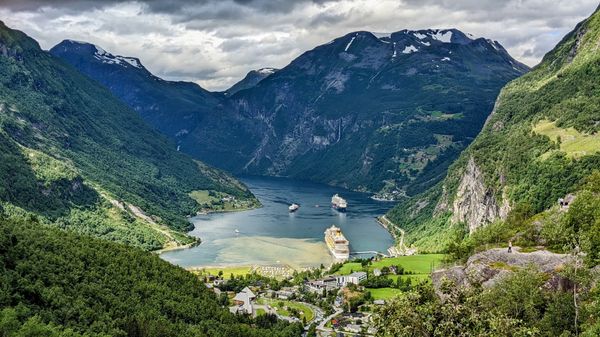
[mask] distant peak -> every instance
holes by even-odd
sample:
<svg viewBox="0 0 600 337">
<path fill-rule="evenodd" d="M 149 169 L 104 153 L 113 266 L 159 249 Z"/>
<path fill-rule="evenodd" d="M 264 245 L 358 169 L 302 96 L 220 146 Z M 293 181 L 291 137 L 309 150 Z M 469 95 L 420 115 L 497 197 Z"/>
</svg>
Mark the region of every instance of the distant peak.
<svg viewBox="0 0 600 337">
<path fill-rule="evenodd" d="M 134 57 L 129 57 L 118 55 L 114 55 L 104 49 L 98 45 L 83 41 L 67 39 L 58 44 L 50 50 L 54 54 L 69 54 L 92 55 L 97 60 L 107 64 L 114 64 L 124 66 L 132 66 L 139 69 L 144 69 L 144 68 L 139 59 Z"/>
</svg>

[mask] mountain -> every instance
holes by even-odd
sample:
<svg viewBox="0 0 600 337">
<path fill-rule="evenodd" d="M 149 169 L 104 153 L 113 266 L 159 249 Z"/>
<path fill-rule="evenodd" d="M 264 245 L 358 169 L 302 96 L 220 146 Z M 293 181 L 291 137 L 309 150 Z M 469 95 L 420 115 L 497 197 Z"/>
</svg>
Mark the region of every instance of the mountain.
<svg viewBox="0 0 600 337">
<path fill-rule="evenodd" d="M 0 23 L 0 163 L 0 208 L 6 217 L 36 219 L 40 222 L 148 249 L 190 243 L 192 239 L 179 232 L 192 227 L 185 217 L 205 207 L 191 197 L 211 191 L 231 195 L 251 203 L 255 202 L 253 196 L 242 184 L 220 171 L 211 168 L 176 151 L 174 144 L 145 124 L 138 114 L 112 95 L 107 89 L 82 74 L 71 66 L 40 48 L 37 42 L 19 31 L 13 30 Z"/>
<path fill-rule="evenodd" d="M 50 337 L 69 336 L 73 337 L 84 336 L 92 337 L 111 336 L 198 336 L 259 337 L 266 336 L 283 337 L 300 336 L 303 330 L 300 323 L 291 324 L 278 320 L 273 316 L 264 315 L 255 319 L 230 314 L 222 305 L 222 298 L 217 298 L 197 276 L 162 260 L 159 256 L 113 243 L 23 221 L 9 221 L 0 217 L 0 282 L 2 289 L 0 300 L 0 330 L 3 336 L 41 336 Z"/>
<path fill-rule="evenodd" d="M 303 54 L 286 67 L 263 79 L 256 85 L 229 95 L 197 124 L 181 122 L 183 136 L 176 139 L 182 150 L 213 165 L 238 173 L 294 177 L 342 186 L 357 190 L 379 192 L 379 196 L 390 199 L 415 194 L 436 183 L 443 177 L 448 166 L 478 133 L 491 110 L 500 88 L 509 81 L 525 73 L 529 69 L 513 59 L 498 42 L 469 36 L 454 29 L 442 30 L 401 31 L 384 36 L 361 31 L 348 34 Z M 60 45 L 52 51 L 102 83 L 105 77 L 100 70 L 87 70 L 99 62 L 89 55 L 83 63 L 73 62 L 75 52 L 58 53 Z M 104 84 L 114 92 L 115 80 Z M 125 70 L 138 71 L 123 63 Z M 153 94 L 138 92 L 145 97 Z M 109 66 L 117 68 L 116 61 Z"/>
<path fill-rule="evenodd" d="M 155 76 L 148 71 L 137 58 L 114 55 L 95 45 L 83 42 L 68 40 L 64 40 L 50 50 L 52 54 L 65 60 L 85 74 L 106 86 L 111 92 L 140 114 L 145 121 L 169 137 L 176 140 L 201 123 L 205 115 L 210 113 L 221 102 L 222 94 L 208 92 L 195 83 L 167 81 Z"/>
<path fill-rule="evenodd" d="M 526 72 L 528 68 L 514 60 L 497 42 L 471 38 L 457 30 L 436 30 L 408 31 L 404 30 L 383 37 L 366 32 L 351 33 L 305 53 L 254 87 L 234 94 L 220 107 L 219 120 L 209 120 L 191 133 L 182 145 L 182 149 L 213 164 L 233 171 L 300 178 L 372 192 L 387 192 L 387 197 L 418 192 L 440 180 L 448 166 L 477 134 L 491 110 L 498 92 L 504 84 Z M 244 133 L 245 146 L 236 139 L 230 140 L 218 133 L 225 125 Z M 233 158 L 221 159 L 227 153 L 234 153 Z"/>
<path fill-rule="evenodd" d="M 239 91 L 247 89 L 255 86 L 261 81 L 271 75 L 275 73 L 278 69 L 272 68 L 260 68 L 262 69 L 254 70 L 250 71 L 243 79 L 235 84 L 230 88 L 226 92 L 227 95 L 233 95 Z"/>
<path fill-rule="evenodd" d="M 541 63 L 529 73 L 513 81 L 503 89 L 483 130 L 452 166 L 443 182 L 425 192 L 399 205 L 388 214 L 388 218 L 407 231 L 409 241 L 423 249 L 440 250 L 465 238 L 481 238 L 485 236 L 497 243 L 520 239 L 525 244 L 551 245 L 560 250 L 572 245 L 572 236 L 582 230 L 582 240 L 588 242 L 598 235 L 587 232 L 594 223 L 600 224 L 600 215 L 587 212 L 583 206 L 598 200 L 598 189 L 592 181 L 597 180 L 600 167 L 600 92 L 597 85 L 600 74 L 600 54 L 596 51 L 600 37 L 600 12 L 596 11 L 591 17 L 581 23 L 544 57 Z M 557 200 L 562 197 L 570 202 L 575 194 L 576 199 L 572 206 L 559 206 Z M 581 225 L 573 225 L 574 218 L 590 215 Z M 581 243 L 590 256 L 593 249 Z"/>
</svg>

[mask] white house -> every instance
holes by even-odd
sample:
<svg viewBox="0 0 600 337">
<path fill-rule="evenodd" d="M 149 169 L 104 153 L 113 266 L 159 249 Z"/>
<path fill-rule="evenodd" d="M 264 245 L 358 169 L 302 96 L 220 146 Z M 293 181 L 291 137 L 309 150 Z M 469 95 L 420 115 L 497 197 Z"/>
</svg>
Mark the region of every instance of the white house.
<svg viewBox="0 0 600 337">
<path fill-rule="evenodd" d="M 233 299 L 235 305 L 229 308 L 231 312 L 235 314 L 239 313 L 253 315 L 253 307 L 252 302 L 255 300 L 256 296 L 247 286 L 241 292 L 237 293 Z"/>
<path fill-rule="evenodd" d="M 351 283 L 357 285 L 362 281 L 367 279 L 367 274 L 368 273 L 360 271 L 362 272 L 355 272 L 349 275 L 339 276 L 337 278 L 338 286 L 343 287 L 344 287 Z"/>
</svg>

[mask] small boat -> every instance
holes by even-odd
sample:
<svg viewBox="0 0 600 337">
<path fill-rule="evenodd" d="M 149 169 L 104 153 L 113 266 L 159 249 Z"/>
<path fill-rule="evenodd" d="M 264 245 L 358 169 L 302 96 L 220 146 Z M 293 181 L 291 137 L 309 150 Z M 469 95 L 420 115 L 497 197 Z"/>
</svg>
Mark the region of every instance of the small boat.
<svg viewBox="0 0 600 337">
<path fill-rule="evenodd" d="M 241 232 L 237 229 L 235 229 L 235 233 L 238 234 Z"/>
<path fill-rule="evenodd" d="M 293 204 L 288 207 L 290 213 L 297 211 L 300 207 L 298 204 L 293 203 Z"/>
</svg>

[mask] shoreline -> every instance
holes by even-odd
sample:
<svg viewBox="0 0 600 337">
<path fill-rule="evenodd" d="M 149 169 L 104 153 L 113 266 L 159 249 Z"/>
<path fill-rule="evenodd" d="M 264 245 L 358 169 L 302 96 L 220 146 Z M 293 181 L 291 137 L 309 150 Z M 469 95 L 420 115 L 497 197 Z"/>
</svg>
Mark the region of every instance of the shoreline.
<svg viewBox="0 0 600 337">
<path fill-rule="evenodd" d="M 202 239 L 194 237 L 196 240 L 193 242 L 184 245 L 180 245 L 169 247 L 167 247 L 152 251 L 152 253 L 158 254 L 159 255 L 166 252 L 181 250 L 185 249 L 192 248 L 202 243 Z"/>
<path fill-rule="evenodd" d="M 375 217 L 376 220 L 378 224 L 384 228 L 392 237 L 397 244 L 398 242 L 398 234 L 389 227 L 392 227 L 399 228 L 394 224 L 384 215 L 381 216 L 379 216 Z"/>
<path fill-rule="evenodd" d="M 261 208 L 265 206 L 257 199 L 258 205 L 255 207 L 249 207 L 236 209 L 222 210 L 204 210 L 198 211 L 196 215 L 192 216 L 188 216 L 187 219 L 190 219 L 196 216 L 215 214 L 224 213 L 241 212 L 253 210 Z"/>
<path fill-rule="evenodd" d="M 201 244 L 203 240 L 199 237 L 192 236 L 188 234 L 194 230 L 186 233 L 181 233 L 191 237 L 195 239 L 195 241 L 188 244 L 162 248 L 161 249 L 150 251 L 153 253 L 160 254 L 173 251 L 182 250 L 193 248 Z M 189 216 L 185 218 L 190 222 L 190 220 L 196 216 L 215 214 L 221 213 L 242 212 L 257 209 L 259 209 L 263 207 L 262 203 L 259 202 L 257 207 L 252 207 L 248 208 L 227 210 L 204 211 L 200 212 L 194 216 Z"/>
</svg>

